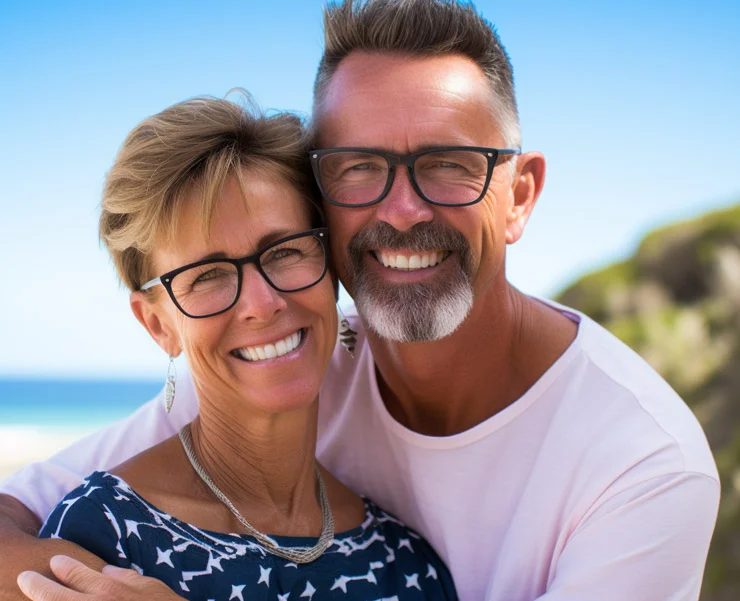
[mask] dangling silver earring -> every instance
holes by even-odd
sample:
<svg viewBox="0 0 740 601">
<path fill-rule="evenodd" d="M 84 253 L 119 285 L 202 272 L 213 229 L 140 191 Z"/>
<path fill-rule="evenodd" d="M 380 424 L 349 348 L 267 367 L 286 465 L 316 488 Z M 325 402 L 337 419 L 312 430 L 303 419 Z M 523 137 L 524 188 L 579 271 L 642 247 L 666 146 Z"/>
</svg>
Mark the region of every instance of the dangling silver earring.
<svg viewBox="0 0 740 601">
<path fill-rule="evenodd" d="M 354 352 L 358 333 L 351 328 L 349 322 L 344 315 L 339 305 L 337 303 L 337 309 L 340 319 L 340 325 L 339 338 L 341 344 L 350 355 L 354 359 Z"/>
<path fill-rule="evenodd" d="M 177 377 L 175 365 L 174 361 L 174 357 L 170 355 L 164 394 L 164 405 L 165 411 L 169 414 L 175 399 L 176 377 Z"/>
</svg>

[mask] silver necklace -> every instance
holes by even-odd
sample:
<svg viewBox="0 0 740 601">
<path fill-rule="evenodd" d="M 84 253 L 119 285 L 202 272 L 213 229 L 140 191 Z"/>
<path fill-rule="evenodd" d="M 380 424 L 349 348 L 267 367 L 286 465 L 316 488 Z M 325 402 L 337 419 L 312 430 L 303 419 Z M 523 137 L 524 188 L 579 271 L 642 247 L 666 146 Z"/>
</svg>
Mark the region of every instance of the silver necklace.
<svg viewBox="0 0 740 601">
<path fill-rule="evenodd" d="M 193 447 L 190 423 L 182 428 L 178 435 L 188 458 L 193 468 L 202 480 L 219 499 L 234 515 L 250 534 L 262 544 L 268 552 L 298 564 L 309 563 L 319 558 L 332 542 L 334 537 L 334 520 L 328 500 L 323 480 L 319 468 L 315 465 L 315 472 L 319 487 L 319 497 L 322 514 L 322 532 L 316 544 L 312 547 L 281 547 L 270 537 L 257 530 L 243 517 L 230 500 L 214 483 L 198 460 Z"/>
</svg>

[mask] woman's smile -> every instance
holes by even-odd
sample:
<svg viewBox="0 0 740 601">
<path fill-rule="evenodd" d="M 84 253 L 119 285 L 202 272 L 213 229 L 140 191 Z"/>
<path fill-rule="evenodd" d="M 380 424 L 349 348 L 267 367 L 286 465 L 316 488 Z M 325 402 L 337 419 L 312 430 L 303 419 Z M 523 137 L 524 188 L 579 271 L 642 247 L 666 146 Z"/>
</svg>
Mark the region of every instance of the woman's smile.
<svg viewBox="0 0 740 601">
<path fill-rule="evenodd" d="M 307 331 L 305 328 L 301 328 L 288 335 L 274 341 L 261 344 L 250 345 L 235 349 L 232 354 L 239 359 L 247 362 L 264 364 L 268 362 L 272 363 L 274 360 L 283 358 L 289 360 L 297 356 L 303 344 Z"/>
</svg>

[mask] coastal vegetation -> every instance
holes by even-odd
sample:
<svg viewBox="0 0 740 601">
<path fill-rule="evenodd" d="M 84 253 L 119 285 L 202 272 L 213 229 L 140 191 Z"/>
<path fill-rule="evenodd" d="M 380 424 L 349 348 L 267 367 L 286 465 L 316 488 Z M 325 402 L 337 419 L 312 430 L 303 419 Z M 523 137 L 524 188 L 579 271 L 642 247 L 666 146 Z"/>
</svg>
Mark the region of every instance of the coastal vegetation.
<svg viewBox="0 0 740 601">
<path fill-rule="evenodd" d="M 702 592 L 702 601 L 736 601 L 740 596 L 740 204 L 654 231 L 644 238 L 632 257 L 584 276 L 561 293 L 556 300 L 585 312 L 638 352 L 664 377 L 689 405 L 703 426 L 716 460 L 722 484 L 722 497 L 716 530 L 711 547 Z"/>
</svg>

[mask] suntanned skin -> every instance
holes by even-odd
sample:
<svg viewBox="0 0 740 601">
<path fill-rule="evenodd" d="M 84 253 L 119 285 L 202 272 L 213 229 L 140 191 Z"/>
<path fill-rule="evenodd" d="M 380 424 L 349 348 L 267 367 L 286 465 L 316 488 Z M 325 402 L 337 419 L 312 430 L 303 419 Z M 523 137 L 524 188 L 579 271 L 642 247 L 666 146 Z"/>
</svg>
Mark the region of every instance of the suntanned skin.
<svg viewBox="0 0 740 601">
<path fill-rule="evenodd" d="M 323 524 L 314 469 L 318 414 L 318 392 L 335 345 L 337 324 L 333 283 L 329 277 L 302 291 L 282 295 L 269 285 L 253 266 L 244 270 L 242 292 L 235 306 L 224 313 L 204 319 L 186 318 L 164 293 L 153 300 L 139 291 L 131 294 L 132 311 L 154 339 L 171 356 L 185 351 L 199 400 L 199 417 L 192 425 L 193 447 L 205 471 L 256 529 L 273 535 L 319 536 Z M 235 177 L 226 182 L 207 238 L 202 233 L 199 208 L 184 208 L 179 220 L 176 244 L 152 252 L 153 271 L 160 274 L 219 252 L 234 258 L 252 254 L 269 239 L 310 229 L 310 215 L 304 200 L 289 183 L 245 169 L 246 203 Z M 174 436 L 113 470 L 144 498 L 165 512 L 198 527 L 219 532 L 249 533 L 227 507 L 212 493 L 193 470 L 178 438 Z M 338 532 L 360 526 L 365 516 L 363 501 L 327 473 L 326 484 Z M 234 356 L 234 350 L 285 338 L 299 329 L 306 332 L 299 348 L 283 361 L 247 362 Z"/>
<path fill-rule="evenodd" d="M 519 239 L 543 185 L 545 164 L 541 153 L 519 155 L 514 179 L 504 164 L 497 165 L 488 191 L 481 203 L 468 207 L 437 207 L 422 200 L 413 189 L 405 169 L 398 169 L 390 194 L 378 204 L 363 208 L 326 207 L 334 260 L 339 277 L 352 295 L 352 282 L 346 250 L 353 235 L 377 222 L 385 222 L 402 232 L 421 222 L 436 220 L 446 222 L 467 237 L 476 263 L 473 309 L 459 329 L 443 339 L 427 343 L 407 344 L 384 340 L 368 329 L 368 338 L 377 367 L 381 393 L 390 413 L 406 427 L 424 434 L 440 436 L 462 432 L 487 419 L 520 398 L 574 340 L 578 326 L 560 314 L 514 289 L 505 279 L 505 248 Z M 488 85 L 480 69 L 472 61 L 459 55 L 417 59 L 401 55 L 354 52 L 341 63 L 329 86 L 319 116 L 319 147 L 372 147 L 404 155 L 432 145 L 505 146 L 505 142 L 491 114 Z M 367 260 L 382 275 L 398 283 L 405 274 L 380 267 L 376 259 L 368 255 Z M 438 277 L 430 268 L 428 278 Z M 420 278 L 417 271 L 408 277 Z"/>
<path fill-rule="evenodd" d="M 391 191 L 383 201 L 371 207 L 350 209 L 326 205 L 335 269 L 348 291 L 353 292 L 346 251 L 350 239 L 363 228 L 383 220 L 402 232 L 423 221 L 440 220 L 460 231 L 470 244 L 475 261 L 473 310 L 458 330 L 440 341 L 405 345 L 380 339 L 368 330 L 368 338 L 376 363 L 381 393 L 390 413 L 407 428 L 429 435 L 452 435 L 474 426 L 515 402 L 557 359 L 575 338 L 578 327 L 565 317 L 513 288 L 505 278 L 505 249 L 520 238 L 544 183 L 545 161 L 541 154 L 533 152 L 518 156 L 514 178 L 503 164 L 496 167 L 487 196 L 478 204 L 464 208 L 436 207 L 425 202 L 414 193 L 405 169 L 399 169 Z M 402 55 L 353 53 L 343 61 L 331 82 L 319 118 L 319 148 L 350 146 L 379 148 L 402 155 L 432 145 L 506 146 L 491 112 L 486 81 L 478 67 L 462 56 L 415 58 Z M 97 593 L 84 599 L 117 599 L 127 601 L 150 598 L 141 589 L 148 579 L 131 576 L 127 588 L 111 578 L 107 582 L 116 596 L 104 596 L 89 582 L 95 578 L 81 570 L 67 570 L 63 579 L 71 588 Z M 53 589 L 39 578 L 35 582 L 30 596 L 37 601 L 81 601 L 75 592 Z M 40 561 L 22 565 L 27 569 L 39 568 Z M 387 277 L 403 278 L 398 272 Z M 427 277 L 435 277 L 431 269 Z"/>
<path fill-rule="evenodd" d="M 0 601 L 27 601 L 15 582 L 18 574 L 25 570 L 32 569 L 48 576 L 53 576 L 48 563 L 54 555 L 67 555 L 73 557 L 94 569 L 99 570 L 106 564 L 101 559 L 72 543 L 62 540 L 42 540 L 35 538 L 42 522 L 35 515 L 16 499 L 7 495 L 0 495 Z"/>
<path fill-rule="evenodd" d="M 191 425 L 193 447 L 204 470 L 256 529 L 271 535 L 318 537 L 323 527 L 315 468 L 318 409 L 318 392 L 336 342 L 337 320 L 333 282 L 328 275 L 311 288 L 283 295 L 270 286 L 252 265 L 244 270 L 242 290 L 236 303 L 229 311 L 202 320 L 185 317 L 163 292 L 153 297 L 137 291 L 130 296 L 133 312 L 160 347 L 172 357 L 185 351 L 199 400 L 199 416 Z M 202 234 L 198 204 L 186 205 L 180 217 L 176 243 L 152 251 L 154 273 L 162 273 L 219 252 L 228 257 L 249 256 L 271 239 L 310 229 L 310 216 L 304 200 L 291 184 L 246 169 L 243 179 L 248 182 L 246 203 L 236 178 L 226 181 L 207 237 Z M 172 437 L 110 471 L 124 479 L 136 492 L 159 509 L 197 527 L 218 532 L 250 533 L 193 470 L 178 437 Z M 322 474 L 338 533 L 360 526 L 366 517 L 363 500 L 322 469 Z M 235 350 L 279 340 L 299 329 L 302 333 L 301 345 L 283 358 L 271 361 L 247 362 L 235 356 Z M 16 574 L 29 565 L 15 566 Z M 56 549 L 45 560 L 60 552 Z"/>
</svg>

